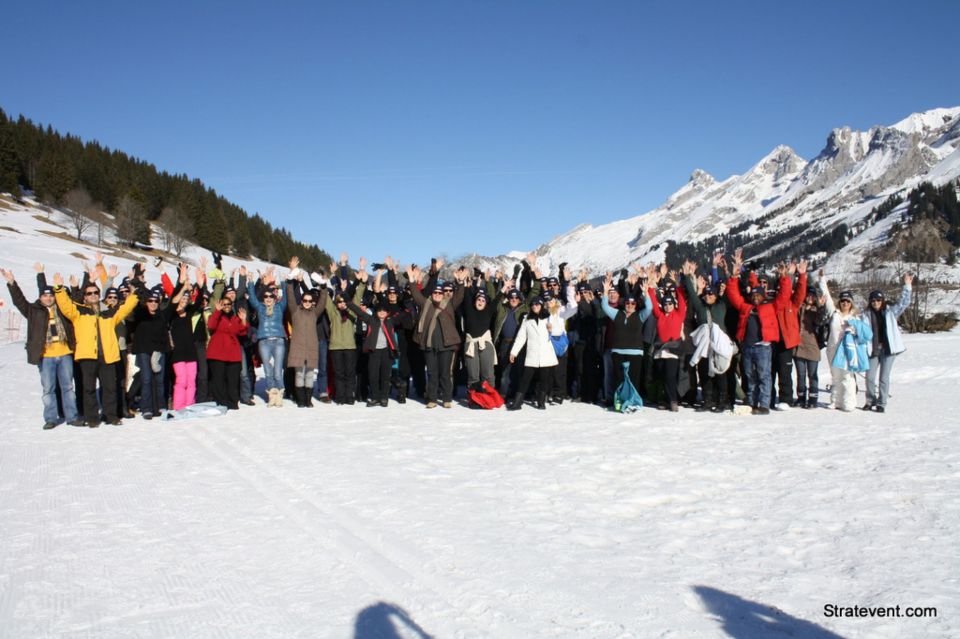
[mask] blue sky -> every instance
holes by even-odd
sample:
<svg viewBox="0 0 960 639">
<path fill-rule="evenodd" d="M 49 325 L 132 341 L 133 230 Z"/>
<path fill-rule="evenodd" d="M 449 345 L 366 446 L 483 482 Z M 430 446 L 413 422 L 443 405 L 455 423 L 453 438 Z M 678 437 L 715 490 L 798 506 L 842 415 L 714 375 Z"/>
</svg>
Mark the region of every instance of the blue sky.
<svg viewBox="0 0 960 639">
<path fill-rule="evenodd" d="M 581 223 L 599 224 L 639 214 L 659 205 L 699 167 L 720 178 L 745 171 L 778 144 L 788 144 L 807 160 L 819 152 L 831 127 L 891 124 L 912 112 L 960 104 L 953 73 L 956 40 L 938 26 L 960 22 L 960 3 L 954 1 L 765 3 L 758 2 L 384 1 L 345 2 L 6 3 L 3 48 L 10 65 L 0 92 L 1 108 L 125 151 L 169 171 L 197 177 L 233 201 L 331 252 L 421 261 L 433 254 L 497 253 L 532 248 Z"/>
</svg>

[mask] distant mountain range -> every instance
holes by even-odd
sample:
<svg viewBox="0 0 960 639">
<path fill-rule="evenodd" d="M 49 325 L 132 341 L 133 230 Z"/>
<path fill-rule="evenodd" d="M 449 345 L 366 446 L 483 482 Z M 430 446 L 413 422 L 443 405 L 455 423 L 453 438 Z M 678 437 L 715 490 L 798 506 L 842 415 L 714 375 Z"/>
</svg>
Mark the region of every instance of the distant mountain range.
<svg viewBox="0 0 960 639">
<path fill-rule="evenodd" d="M 618 269 L 636 261 L 663 260 L 670 242 L 691 244 L 716 242 L 721 247 L 724 236 L 733 232 L 761 237 L 770 235 L 772 245 L 763 247 L 765 254 L 797 239 L 798 232 L 827 235 L 843 223 L 847 229 L 862 227 L 874 208 L 894 194 L 904 195 L 925 180 L 938 185 L 960 178 L 960 106 L 916 113 L 890 126 L 876 126 L 865 132 L 843 127 L 834 129 L 827 137 L 825 148 L 809 162 L 784 145 L 777 146 L 745 173 L 719 181 L 701 169 L 694 170 L 687 183 L 655 209 L 635 217 L 598 226 L 583 224 L 535 249 L 540 267 L 553 272 L 562 263 L 587 267 L 593 272 Z M 497 257 L 477 258 L 481 262 L 505 265 L 516 262 L 519 252 Z"/>
</svg>

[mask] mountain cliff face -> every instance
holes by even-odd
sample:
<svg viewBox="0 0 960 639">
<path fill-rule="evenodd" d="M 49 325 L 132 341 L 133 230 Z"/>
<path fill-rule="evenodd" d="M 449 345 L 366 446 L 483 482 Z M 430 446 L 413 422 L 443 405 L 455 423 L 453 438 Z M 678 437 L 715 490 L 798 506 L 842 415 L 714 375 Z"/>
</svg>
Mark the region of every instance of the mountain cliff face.
<svg viewBox="0 0 960 639">
<path fill-rule="evenodd" d="M 832 130 L 822 151 L 808 163 L 787 146 L 778 146 L 743 174 L 720 181 L 698 168 L 685 184 L 656 209 L 631 218 L 597 226 L 583 224 L 535 249 L 540 267 L 552 271 L 564 262 L 598 271 L 619 269 L 633 262 L 662 259 L 668 242 L 707 242 L 736 228 L 740 232 L 773 233 L 799 225 L 828 233 L 842 223 L 852 227 L 864 220 L 881 200 L 895 193 L 903 193 L 925 180 L 939 184 L 960 178 L 960 107 L 916 113 L 890 126 L 876 126 L 865 132 L 843 127 Z M 504 265 L 517 261 L 510 255 L 483 261 Z"/>
</svg>

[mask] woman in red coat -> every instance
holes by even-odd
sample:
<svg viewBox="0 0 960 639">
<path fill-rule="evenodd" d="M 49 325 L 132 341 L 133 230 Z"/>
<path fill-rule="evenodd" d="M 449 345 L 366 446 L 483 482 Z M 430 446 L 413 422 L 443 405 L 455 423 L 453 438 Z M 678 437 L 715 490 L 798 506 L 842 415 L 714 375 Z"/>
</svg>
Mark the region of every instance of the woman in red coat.
<svg viewBox="0 0 960 639">
<path fill-rule="evenodd" d="M 207 322 L 210 338 L 207 348 L 207 356 L 210 379 L 209 387 L 212 399 L 219 405 L 225 406 L 230 410 L 238 410 L 242 348 L 238 338 L 247 334 L 246 310 L 242 308 L 235 313 L 232 300 L 224 298 L 217 302 L 216 309 Z"/>
<path fill-rule="evenodd" d="M 686 302 L 681 291 L 675 296 L 669 292 L 662 298 L 662 308 L 658 301 L 656 288 L 660 277 L 658 269 L 650 265 L 647 270 L 647 280 L 649 284 L 647 291 L 647 302 L 651 307 L 657 326 L 657 341 L 660 345 L 654 356 L 666 393 L 670 410 L 676 413 L 679 409 L 678 381 L 680 360 L 683 356 L 680 342 L 683 338 L 683 326 L 686 315 Z"/>
</svg>

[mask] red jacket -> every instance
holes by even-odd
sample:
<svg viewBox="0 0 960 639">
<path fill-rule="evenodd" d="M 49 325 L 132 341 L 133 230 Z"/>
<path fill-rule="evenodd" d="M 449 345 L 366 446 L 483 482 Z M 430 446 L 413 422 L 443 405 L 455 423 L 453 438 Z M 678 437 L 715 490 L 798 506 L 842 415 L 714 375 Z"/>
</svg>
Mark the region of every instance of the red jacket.
<svg viewBox="0 0 960 639">
<path fill-rule="evenodd" d="M 780 335 L 777 313 L 778 307 L 789 303 L 791 288 L 789 278 L 783 277 L 780 281 L 780 288 L 776 299 L 771 303 L 763 303 L 756 307 L 761 325 L 761 341 L 774 343 L 779 341 Z M 733 306 L 739 312 L 739 319 L 736 337 L 739 342 L 744 340 L 749 316 L 755 306 L 745 301 L 740 293 L 739 286 L 739 277 L 733 277 L 728 281 L 726 289 L 728 298 Z"/>
<path fill-rule="evenodd" d="M 807 288 L 807 273 L 801 273 L 799 277 L 792 296 L 784 304 L 778 304 L 776 309 L 781 338 L 786 349 L 796 348 L 800 343 L 799 311 L 806 298 Z M 781 289 L 784 283 L 781 279 Z"/>
<path fill-rule="evenodd" d="M 686 312 L 686 304 L 685 297 L 681 295 L 677 295 L 677 308 L 669 314 L 664 313 L 657 302 L 657 290 L 651 286 L 647 292 L 652 302 L 652 311 L 656 319 L 658 336 L 660 343 L 666 343 L 673 340 L 677 340 L 681 339 L 683 325 L 685 320 Z"/>
<path fill-rule="evenodd" d="M 238 338 L 247 334 L 247 326 L 235 315 L 228 317 L 218 310 L 211 315 L 207 322 L 208 328 L 211 334 L 206 353 L 207 358 L 212 360 L 230 362 L 241 362 L 242 350 Z"/>
</svg>

